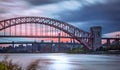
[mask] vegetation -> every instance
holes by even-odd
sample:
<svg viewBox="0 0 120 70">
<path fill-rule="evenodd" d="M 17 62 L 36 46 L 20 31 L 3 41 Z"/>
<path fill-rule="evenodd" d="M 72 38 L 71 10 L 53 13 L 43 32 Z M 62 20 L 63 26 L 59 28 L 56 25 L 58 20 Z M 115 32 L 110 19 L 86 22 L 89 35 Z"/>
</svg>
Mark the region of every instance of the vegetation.
<svg viewBox="0 0 120 70">
<path fill-rule="evenodd" d="M 120 50 L 120 43 L 115 43 L 117 44 L 114 44 L 108 47 L 104 47 L 102 46 L 96 49 L 96 51 L 103 51 L 116 50 Z"/>
<path fill-rule="evenodd" d="M 18 65 L 18 63 L 13 63 L 13 61 L 12 60 L 7 57 L 9 56 L 5 56 L 3 60 L 1 61 L 0 62 L 0 70 L 37 70 L 39 62 L 40 62 L 40 60 L 36 60 L 30 63 L 27 67 L 27 69 L 23 69 L 22 66 Z"/>
<path fill-rule="evenodd" d="M 88 50 L 88 49 L 84 47 L 80 47 L 74 48 L 70 50 L 67 51 L 67 53 L 85 53 L 83 54 L 88 53 L 94 53 L 95 54 L 99 53 L 102 54 L 100 53 L 104 54 L 102 53 L 109 54 L 120 54 L 120 42 L 116 42 L 118 43 L 113 44 L 108 47 L 106 47 L 108 45 L 105 45 L 105 48 L 104 46 L 102 46 L 93 51 L 92 50 Z"/>
<path fill-rule="evenodd" d="M 87 53 L 89 50 L 87 48 L 83 47 L 76 47 L 78 48 L 74 48 L 72 49 L 67 51 L 67 53 Z"/>
</svg>

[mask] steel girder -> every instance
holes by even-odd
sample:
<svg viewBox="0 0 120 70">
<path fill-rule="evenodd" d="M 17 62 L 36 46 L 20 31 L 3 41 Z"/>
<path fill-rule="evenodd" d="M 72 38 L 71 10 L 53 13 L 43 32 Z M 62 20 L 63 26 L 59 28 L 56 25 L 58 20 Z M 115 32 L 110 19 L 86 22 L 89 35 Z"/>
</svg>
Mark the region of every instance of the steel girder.
<svg viewBox="0 0 120 70">
<path fill-rule="evenodd" d="M 76 27 L 67 23 L 57 20 L 49 18 L 43 17 L 36 17 L 30 16 L 28 17 L 22 17 L 12 18 L 0 21 L 0 31 L 1 31 L 12 26 L 16 26 L 17 25 L 29 23 L 30 24 L 34 23 L 37 24 L 35 23 L 40 24 L 47 25 L 53 27 L 62 31 L 63 31 L 69 35 L 73 38 L 84 44 L 87 48 L 91 49 L 91 46 L 89 42 L 91 38 L 92 39 L 91 33 L 87 32 Z"/>
</svg>

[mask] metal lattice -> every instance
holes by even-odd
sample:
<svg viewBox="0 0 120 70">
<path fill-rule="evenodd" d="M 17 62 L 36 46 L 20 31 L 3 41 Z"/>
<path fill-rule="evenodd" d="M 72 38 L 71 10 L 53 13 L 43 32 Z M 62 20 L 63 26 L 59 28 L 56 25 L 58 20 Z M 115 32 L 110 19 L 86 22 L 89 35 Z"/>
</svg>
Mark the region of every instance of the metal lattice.
<svg viewBox="0 0 120 70">
<path fill-rule="evenodd" d="M 71 37 L 82 43 L 88 48 L 90 48 L 88 49 L 92 48 L 91 44 L 90 43 L 91 38 L 92 40 L 91 35 L 91 33 L 84 31 L 74 26 L 64 22 L 49 18 L 41 17 L 19 17 L 17 18 L 13 18 L 5 20 L 0 21 L 0 31 L 7 29 L 5 28 L 10 28 L 10 27 L 19 25 L 23 24 L 27 24 L 25 25 L 26 27 L 28 23 L 30 24 L 34 24 L 38 25 L 36 24 L 46 25 L 51 27 L 62 31 L 69 35 L 69 36 L 66 37 Z M 1 35 L 1 37 L 4 36 L 4 37 L 7 36 L 4 32 L 4 35 Z M 48 37 L 50 36 L 45 36 L 45 35 L 42 37 Z M 12 35 L 8 36 L 11 37 L 12 37 Z M 35 36 L 30 36 L 33 37 L 37 37 Z M 50 37 L 54 37 L 56 36 L 52 36 Z M 22 35 L 17 36 L 19 37 Z"/>
</svg>

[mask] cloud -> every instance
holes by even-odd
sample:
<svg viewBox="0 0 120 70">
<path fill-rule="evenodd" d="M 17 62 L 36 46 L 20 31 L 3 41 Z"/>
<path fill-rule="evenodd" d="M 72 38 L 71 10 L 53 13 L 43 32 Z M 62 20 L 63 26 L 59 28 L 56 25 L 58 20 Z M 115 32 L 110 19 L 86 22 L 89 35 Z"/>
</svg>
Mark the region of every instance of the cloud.
<svg viewBox="0 0 120 70">
<path fill-rule="evenodd" d="M 58 3 L 66 0 L 25 0 L 28 2 L 32 5 L 34 6 L 43 5 L 49 4 Z"/>
<path fill-rule="evenodd" d="M 1 1 L 0 2 L 0 10 L 3 10 L 1 11 L 0 12 L 0 20 L 1 20 L 5 19 L 10 18 L 21 15 L 22 14 L 24 13 L 21 13 L 29 8 L 29 4 L 23 0 L 3 0 Z"/>
<path fill-rule="evenodd" d="M 116 0 L 111 0 L 111 1 L 104 3 L 99 3 L 95 4 L 97 3 L 88 6 L 84 6 L 82 9 L 78 9 L 74 11 L 67 11 L 63 13 L 60 13 L 61 20 L 63 20 L 76 26 L 80 26 L 78 27 L 81 28 L 85 30 L 89 31 L 89 28 L 92 26 L 102 26 L 103 30 L 103 34 L 106 33 L 117 31 L 120 31 L 120 23 L 119 25 L 120 21 L 120 15 L 119 11 L 120 13 L 120 7 L 119 9 L 120 5 L 120 1 Z M 109 0 L 105 0 L 107 1 Z"/>
<path fill-rule="evenodd" d="M 21 16 L 39 16 L 48 17 L 56 19 L 63 21 L 64 21 L 71 24 L 76 26 L 81 29 L 88 31 L 91 26 L 97 26 L 99 25 L 103 27 L 103 34 L 106 33 L 117 31 L 120 31 L 120 15 L 120 10 L 119 5 L 120 7 L 120 1 L 118 0 L 1 0 L 0 3 L 0 20 L 1 20 L 14 17 Z M 111 30 L 111 26 L 113 27 Z"/>
<path fill-rule="evenodd" d="M 102 29 L 103 35 L 103 37 L 116 37 L 116 35 L 120 34 L 120 1 L 118 0 L 0 0 L 0 20 L 3 20 L 9 18 L 23 16 L 39 16 L 52 18 L 60 20 L 66 22 L 75 26 L 83 30 L 90 32 L 90 27 L 95 26 L 102 26 L 103 30 Z M 5 38 L 1 38 L 0 41 L 18 41 L 18 38 L 11 38 L 7 39 Z M 19 41 L 32 41 L 36 39 L 20 38 L 19 37 Z M 0 34 L 2 33 L 3 34 L 1 31 Z"/>
<path fill-rule="evenodd" d="M 118 32 L 114 32 L 108 33 L 103 35 L 103 37 L 114 38 L 120 38 L 120 31 L 116 31 Z"/>
<path fill-rule="evenodd" d="M 96 4 L 87 6 L 83 6 L 83 8 L 81 9 L 78 8 L 77 10 L 73 11 L 64 11 L 66 12 L 59 14 L 62 16 L 60 17 L 67 21 L 86 21 L 89 20 L 87 21 L 94 20 L 105 20 L 109 19 L 107 20 L 111 19 L 115 19 L 118 20 L 116 19 L 120 20 L 117 18 L 120 18 L 120 16 L 118 15 L 120 11 L 119 5 L 120 7 L 120 1 L 116 2 L 111 2 L 113 3 L 109 2 L 104 4 Z M 66 15 L 66 13 L 69 13 L 69 15 Z M 74 12 L 74 16 L 73 14 Z M 63 18 L 64 17 L 66 18 Z"/>
<path fill-rule="evenodd" d="M 120 26 L 119 22 L 112 21 L 104 20 L 93 20 L 89 21 L 85 21 L 71 22 L 67 22 L 83 30 L 90 32 L 90 28 L 94 26 L 101 26 L 102 28 L 102 34 L 108 33 L 116 31 L 120 31 Z"/>
<path fill-rule="evenodd" d="M 28 15 L 28 16 L 32 15 L 36 16 L 37 15 L 50 17 L 52 16 L 54 18 L 59 17 L 61 16 L 57 13 L 62 13 L 68 11 L 74 11 L 81 8 L 85 5 L 94 4 L 98 2 L 102 3 L 102 1 L 100 0 L 97 1 L 93 0 L 88 1 L 90 0 L 60 0 L 62 1 L 58 0 L 8 0 L 10 1 L 6 0 L 5 1 L 3 0 L 0 2 L 1 7 L 0 8 L 1 9 L 2 9 L 0 12 L 1 13 L 1 17 L 6 17 L 4 18 L 8 17 L 9 19 L 9 17 L 24 16 Z M 35 6 L 34 6 L 30 4 L 35 4 Z M 61 18 L 56 18 L 59 19 Z M 37 5 L 38 4 L 40 5 Z"/>
<path fill-rule="evenodd" d="M 38 6 L 31 6 L 27 1 L 19 0 L 18 1 L 14 0 L 13 1 L 11 0 L 10 2 L 2 1 L 0 2 L 1 6 L 0 9 L 4 9 L 1 11 L 0 12 L 1 16 L 0 17 L 4 19 L 5 18 L 9 18 L 19 16 L 32 16 L 30 15 L 35 16 L 40 16 L 55 17 L 53 18 L 59 17 L 55 14 L 63 12 L 66 10 L 74 10 L 78 8 L 80 6 L 78 2 L 74 1 L 64 1 L 59 3 L 51 4 L 44 5 Z M 73 6 L 69 6 L 72 4 L 70 3 L 73 3 Z M 66 6 L 67 4 L 68 6 Z"/>
<path fill-rule="evenodd" d="M 104 3 L 108 1 L 109 0 L 25 0 L 27 1 L 32 5 L 36 6 L 41 5 L 51 4 L 56 3 L 68 1 L 68 2 L 75 1 L 84 5 L 94 4 L 99 3 Z M 75 3 L 72 4 L 71 2 L 71 6 Z M 110 0 L 112 1 L 114 0 Z M 65 3 L 64 5 L 66 5 Z"/>
</svg>

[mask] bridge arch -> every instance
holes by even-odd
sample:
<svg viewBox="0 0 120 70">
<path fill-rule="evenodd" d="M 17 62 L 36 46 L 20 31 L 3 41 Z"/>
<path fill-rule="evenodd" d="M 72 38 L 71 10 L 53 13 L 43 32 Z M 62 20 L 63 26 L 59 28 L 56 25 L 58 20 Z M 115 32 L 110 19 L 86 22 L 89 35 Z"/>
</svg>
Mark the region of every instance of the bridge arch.
<svg viewBox="0 0 120 70">
<path fill-rule="evenodd" d="M 20 17 L 8 19 L 0 21 L 0 31 L 1 31 L 7 28 L 18 25 L 23 24 L 29 23 L 40 24 L 47 25 L 51 27 L 53 27 L 62 31 L 63 31 L 69 35 L 73 38 L 84 44 L 87 48 L 91 49 L 91 46 L 89 44 L 89 40 L 91 37 L 91 33 L 84 31 L 74 26 L 64 22 L 57 20 L 49 18 L 43 17 L 37 17 L 31 16 L 29 17 Z"/>
</svg>

